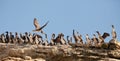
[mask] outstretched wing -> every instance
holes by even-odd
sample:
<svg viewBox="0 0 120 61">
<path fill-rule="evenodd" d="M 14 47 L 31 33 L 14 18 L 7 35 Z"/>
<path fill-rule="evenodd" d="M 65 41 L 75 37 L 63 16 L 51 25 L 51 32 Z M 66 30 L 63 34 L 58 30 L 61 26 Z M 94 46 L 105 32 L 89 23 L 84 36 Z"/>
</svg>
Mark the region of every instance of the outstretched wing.
<svg viewBox="0 0 120 61">
<path fill-rule="evenodd" d="M 38 29 L 41 30 L 50 22 L 48 20 L 43 26 Z"/>
<path fill-rule="evenodd" d="M 102 36 L 103 38 L 107 38 L 105 37 L 110 36 L 110 34 L 105 32 Z"/>
<path fill-rule="evenodd" d="M 37 30 L 38 28 L 39 30 L 40 26 L 37 19 L 35 17 L 34 19 L 34 25 Z"/>
</svg>

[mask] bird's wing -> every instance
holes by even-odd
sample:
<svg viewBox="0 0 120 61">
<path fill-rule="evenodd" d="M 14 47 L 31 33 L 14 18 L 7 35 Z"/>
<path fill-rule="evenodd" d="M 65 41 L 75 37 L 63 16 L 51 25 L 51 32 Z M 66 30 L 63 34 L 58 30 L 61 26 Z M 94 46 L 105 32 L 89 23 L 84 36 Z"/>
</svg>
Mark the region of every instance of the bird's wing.
<svg viewBox="0 0 120 61">
<path fill-rule="evenodd" d="M 41 30 L 50 22 L 48 20 L 43 26 L 38 29 Z"/>
<path fill-rule="evenodd" d="M 37 19 L 35 17 L 34 19 L 34 25 L 37 30 L 38 28 L 39 30 L 40 26 Z"/>
</svg>

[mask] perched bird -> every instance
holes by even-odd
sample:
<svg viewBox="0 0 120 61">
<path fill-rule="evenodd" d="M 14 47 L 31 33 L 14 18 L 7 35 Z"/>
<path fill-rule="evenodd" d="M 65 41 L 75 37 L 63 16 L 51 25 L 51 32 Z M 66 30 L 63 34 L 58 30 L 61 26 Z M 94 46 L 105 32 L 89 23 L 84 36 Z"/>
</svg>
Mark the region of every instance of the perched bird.
<svg viewBox="0 0 120 61">
<path fill-rule="evenodd" d="M 13 36 L 12 32 L 10 32 L 10 38 L 12 44 L 14 40 L 14 34 Z"/>
<path fill-rule="evenodd" d="M 75 32 L 75 30 L 73 30 L 73 37 L 75 41 L 75 43 L 79 43 L 80 41 L 80 44 L 83 44 L 83 41 L 81 37 L 83 36 L 79 35 L 78 31 L 76 35 Z"/>
<path fill-rule="evenodd" d="M 19 37 L 17 32 L 15 32 L 15 37 L 14 44 L 20 43 L 19 42 Z"/>
<path fill-rule="evenodd" d="M 99 42 L 98 43 L 98 39 L 95 34 L 93 34 L 93 38 L 91 39 L 93 43 L 93 46 L 97 47 Z"/>
<path fill-rule="evenodd" d="M 33 36 L 30 32 L 29 35 L 30 44 L 33 44 Z"/>
<path fill-rule="evenodd" d="M 116 31 L 115 30 L 114 25 L 112 25 L 112 38 L 115 39 L 116 39 L 117 35 Z"/>
<path fill-rule="evenodd" d="M 72 44 L 72 38 L 71 36 L 69 40 L 69 36 L 67 36 L 67 40 L 69 45 Z"/>
<path fill-rule="evenodd" d="M 96 31 L 98 35 L 98 39 L 100 43 L 104 43 L 104 39 L 109 36 L 110 36 L 110 34 L 105 32 L 104 33 L 102 36 L 99 32 L 100 31 Z"/>
<path fill-rule="evenodd" d="M 45 34 L 42 30 L 49 22 L 50 21 L 46 22 L 41 28 L 40 26 L 37 19 L 35 18 L 34 17 L 34 22 L 35 30 L 32 31 L 37 31 L 43 33 L 41 34 Z"/>
<path fill-rule="evenodd" d="M 83 45 L 83 42 L 82 35 L 78 35 L 78 36 L 80 40 L 80 44 Z"/>
<path fill-rule="evenodd" d="M 54 41 L 55 45 L 62 44 L 61 41 L 61 34 L 58 34 L 58 35 L 55 39 Z"/>
<path fill-rule="evenodd" d="M 99 32 L 100 31 L 96 31 L 98 35 L 99 44 L 100 43 L 104 43 L 104 39 L 103 38 Z"/>
<path fill-rule="evenodd" d="M 29 36 L 27 32 L 25 32 L 25 38 L 24 43 L 26 44 L 30 43 Z"/>
<path fill-rule="evenodd" d="M 53 32 L 50 43 L 51 46 L 55 45 L 55 41 L 54 43 L 55 39 L 55 34 Z"/>
<path fill-rule="evenodd" d="M 35 44 L 38 45 L 39 43 L 39 41 L 37 35 L 35 37 Z"/>
<path fill-rule="evenodd" d="M 64 38 L 64 34 L 63 33 L 59 33 L 62 35 L 60 36 L 62 45 L 63 45 L 67 44 L 66 40 Z"/>
<path fill-rule="evenodd" d="M 10 32 L 6 31 L 6 36 L 5 40 L 6 38 L 6 43 L 9 43 L 10 41 L 9 34 L 8 33 Z"/>
<path fill-rule="evenodd" d="M 86 36 L 87 46 L 91 46 L 91 39 L 90 39 L 88 34 L 86 34 Z"/>
<path fill-rule="evenodd" d="M 45 46 L 48 46 L 48 41 L 47 34 L 45 34 L 45 38 L 44 43 Z"/>
<path fill-rule="evenodd" d="M 2 43 L 5 43 L 5 37 L 4 33 L 0 35 L 2 36 L 1 37 Z"/>
</svg>

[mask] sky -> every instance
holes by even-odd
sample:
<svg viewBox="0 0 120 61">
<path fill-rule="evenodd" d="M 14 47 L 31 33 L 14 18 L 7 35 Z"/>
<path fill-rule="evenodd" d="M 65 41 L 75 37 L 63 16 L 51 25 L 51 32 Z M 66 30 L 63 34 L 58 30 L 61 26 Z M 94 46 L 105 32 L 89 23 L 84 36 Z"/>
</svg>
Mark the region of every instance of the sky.
<svg viewBox="0 0 120 61">
<path fill-rule="evenodd" d="M 48 20 L 49 22 L 49 24 L 42 30 L 48 34 L 49 39 L 51 38 L 51 34 L 54 33 L 55 33 L 57 37 L 57 34 L 62 33 L 65 35 L 65 39 L 67 35 L 72 36 L 72 33 L 73 29 L 74 29 L 79 32 L 82 36 L 85 42 L 85 34 L 89 34 L 90 38 L 94 37 L 93 36 L 93 34 L 96 34 L 96 31 L 98 31 L 102 34 L 105 32 L 110 33 L 110 36 L 112 30 L 111 25 L 114 25 L 117 33 L 117 37 L 119 41 L 120 39 L 120 0 L 0 0 L 0 34 L 5 32 L 5 31 L 22 33 L 26 32 L 30 32 L 35 33 L 31 31 L 36 28 L 34 27 L 33 23 L 33 19 L 36 18 L 37 18 L 41 26 L 47 22 Z M 111 36 L 106 39 L 106 41 L 107 41 L 111 39 Z"/>
</svg>

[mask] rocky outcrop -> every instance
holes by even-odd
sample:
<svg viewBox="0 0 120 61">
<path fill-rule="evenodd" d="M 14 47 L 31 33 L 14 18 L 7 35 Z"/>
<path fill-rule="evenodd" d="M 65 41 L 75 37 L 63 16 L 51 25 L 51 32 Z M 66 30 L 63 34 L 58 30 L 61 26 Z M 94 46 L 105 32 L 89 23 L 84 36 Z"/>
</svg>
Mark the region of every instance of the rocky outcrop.
<svg viewBox="0 0 120 61">
<path fill-rule="evenodd" d="M 72 47 L 68 45 L 63 45 L 53 46 L 49 46 L 33 45 L 22 45 L 6 44 L 0 44 L 0 60 L 5 61 L 9 60 L 13 61 L 11 60 L 16 61 L 97 61 L 102 60 L 100 61 L 104 60 L 102 61 L 107 60 L 107 61 L 112 60 L 116 60 L 120 59 L 120 51 L 119 49 L 115 50 L 106 49 L 100 48 L 96 48 L 80 47 Z"/>
</svg>

